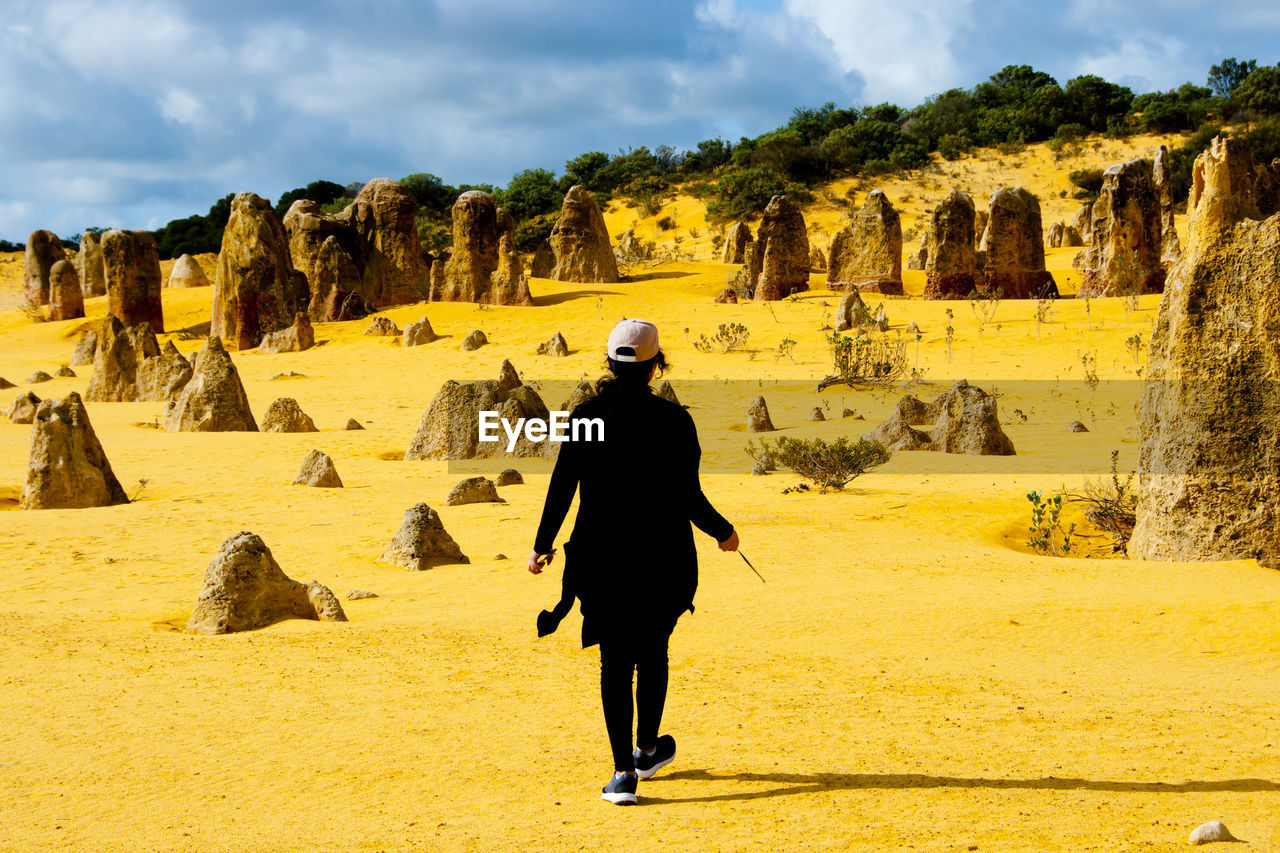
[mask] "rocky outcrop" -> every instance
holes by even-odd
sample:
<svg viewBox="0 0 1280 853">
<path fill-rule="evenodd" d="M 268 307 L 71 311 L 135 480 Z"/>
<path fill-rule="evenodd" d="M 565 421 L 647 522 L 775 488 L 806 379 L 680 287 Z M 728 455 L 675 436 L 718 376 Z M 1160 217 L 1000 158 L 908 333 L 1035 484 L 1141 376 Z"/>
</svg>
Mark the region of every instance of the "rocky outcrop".
<svg viewBox="0 0 1280 853">
<path fill-rule="evenodd" d="M 462 552 L 458 545 L 445 529 L 436 511 L 424 503 L 419 503 L 405 512 L 401 527 L 384 550 L 379 560 L 407 569 L 417 571 L 427 570 L 439 565 L 455 563 L 467 564 L 471 562 Z"/>
<path fill-rule="evenodd" d="M 170 271 L 166 286 L 170 289 L 180 289 L 211 286 L 212 284 L 203 268 L 193 256 L 183 253 L 175 262 Z"/>
<path fill-rule="evenodd" d="M 799 209 L 784 196 L 774 196 L 765 209 L 756 240 L 744 254 L 744 268 L 738 272 L 736 289 L 756 300 L 778 300 L 809 289 L 809 243 L 804 219 Z"/>
<path fill-rule="evenodd" d="M 444 283 L 438 292 L 433 287 L 432 298 L 441 301 L 464 301 L 500 305 L 532 305 L 532 301 L 517 258 L 512 262 L 513 249 L 509 216 L 501 217 L 492 196 L 482 191 L 468 191 L 459 196 L 452 209 L 453 245 L 452 254 L 444 268 Z"/>
<path fill-rule="evenodd" d="M 747 414 L 748 420 L 748 432 L 752 433 L 776 431 L 771 419 L 764 396 L 758 396 L 749 409 Z"/>
<path fill-rule="evenodd" d="M 412 323 L 405 328 L 402 335 L 402 345 L 406 347 L 419 346 L 436 340 L 438 336 L 434 332 L 433 328 L 428 318 L 424 317 Z"/>
<path fill-rule="evenodd" d="M 928 434 L 914 429 L 902 418 L 894 416 L 862 436 L 863 439 L 873 441 L 894 452 L 899 451 L 930 450 L 934 449 Z"/>
<path fill-rule="evenodd" d="M 922 250 L 926 259 L 923 267 L 926 274 L 924 299 L 967 298 L 974 290 L 980 278 L 977 253 L 972 239 L 975 228 L 975 210 L 973 201 L 968 195 L 953 189 L 933 210 Z"/>
<path fill-rule="evenodd" d="M 1085 245 L 1078 231 L 1073 227 L 1058 219 L 1051 225 L 1046 235 L 1045 241 L 1047 248 L 1079 247 Z"/>
<path fill-rule="evenodd" d="M 72 262 L 65 260 L 59 260 L 50 268 L 49 275 L 50 294 L 48 320 L 55 321 L 81 318 L 85 316 L 82 293 L 78 276 Z"/>
<path fill-rule="evenodd" d="M 89 329 L 81 334 L 69 362 L 71 366 L 92 365 L 97 346 L 98 334 L 94 329 Z"/>
<path fill-rule="evenodd" d="M 258 351 L 263 353 L 301 352 L 309 349 L 315 345 L 314 329 L 308 315 L 303 312 L 298 312 L 295 316 L 293 324 L 288 327 L 264 335 L 258 347 Z"/>
<path fill-rule="evenodd" d="M 975 249 L 980 247 L 989 222 L 990 215 L 988 210 L 977 208 L 975 204 L 975 228 L 974 239 Z"/>
<path fill-rule="evenodd" d="M 549 277 L 557 281 L 588 283 L 610 283 L 619 281 L 617 265 L 607 229 L 595 200 L 584 186 L 576 185 L 569 190 L 564 199 L 560 216 L 553 226 L 549 240 L 555 259 L 555 265 Z"/>
<path fill-rule="evenodd" d="M 844 293 L 836 307 L 832 324 L 834 331 L 840 332 L 867 325 L 872 324 L 872 317 L 858 290 L 854 289 Z"/>
<path fill-rule="evenodd" d="M 499 440 L 482 442 L 479 438 L 480 411 L 496 411 L 500 418 L 513 425 L 521 418 L 549 418 L 548 409 L 535 390 L 524 384 L 509 390 L 497 380 L 483 380 L 466 383 L 446 381 L 424 414 L 404 458 L 408 460 L 426 459 L 451 460 L 513 456 L 518 457 L 534 457 L 547 455 L 546 447 L 552 443 L 530 441 L 522 431 L 512 451 L 507 453 L 508 439 L 500 425 L 495 430 Z"/>
<path fill-rule="evenodd" d="M 820 248 L 812 247 L 810 254 L 810 268 L 812 272 L 824 271 L 828 270 L 826 254 Z"/>
<path fill-rule="evenodd" d="M 93 357 L 94 371 L 84 395 L 87 400 L 97 402 L 163 401 L 173 399 L 192 377 L 192 366 L 170 340 L 162 350 L 159 346 L 156 337 L 146 323 L 127 327 L 111 314 L 100 325 L 100 340 Z"/>
<path fill-rule="evenodd" d="M 928 405 L 909 395 L 902 398 L 889 419 L 862 437 L 877 442 L 892 450 L 925 450 L 961 454 L 986 455 L 1015 455 L 1013 444 L 1004 432 L 998 420 L 995 398 L 962 379 Z M 915 429 L 910 424 L 935 424 L 931 434 Z"/>
<path fill-rule="evenodd" d="M 547 355 L 557 357 L 567 357 L 569 354 L 569 350 L 566 340 L 560 332 L 556 332 L 550 339 L 538 345 L 536 350 L 536 354 L 541 355 Z"/>
<path fill-rule="evenodd" d="M 16 387 L 16 385 L 3 377 L 0 377 L 0 390 L 6 390 L 11 388 Z"/>
<path fill-rule="evenodd" d="M 295 269 L 307 279 L 309 292 L 308 314 L 315 322 L 325 322 L 356 319 L 364 315 L 347 316 L 343 309 L 354 295 L 351 305 L 363 307 L 366 303 L 360 271 L 353 256 L 359 256 L 355 231 L 343 218 L 324 213 L 319 203 L 301 198 L 292 204 L 282 220 L 287 235 L 290 259 Z"/>
<path fill-rule="evenodd" d="M 212 333 L 239 350 L 250 349 L 259 345 L 265 335 L 290 326 L 297 313 L 308 311 L 309 293 L 306 277 L 294 269 L 290 256 L 289 243 L 282 221 L 267 201 L 252 193 L 239 193 L 232 200 L 230 217 L 224 232 L 214 281 Z"/>
<path fill-rule="evenodd" d="M 580 380 L 569 397 L 562 404 L 558 410 L 571 412 L 579 405 L 591 398 L 596 396 L 596 389 L 591 383 L 585 380 Z"/>
<path fill-rule="evenodd" d="M 906 269 L 914 271 L 924 271 L 928 258 L 928 246 L 932 236 L 927 228 L 922 235 L 917 250 L 908 255 Z"/>
<path fill-rule="evenodd" d="M 509 468 L 501 471 L 495 479 L 495 486 L 502 487 L 511 485 L 524 484 L 523 478 L 519 471 L 513 468 Z"/>
<path fill-rule="evenodd" d="M 460 345 L 460 349 L 467 352 L 474 351 L 489 343 L 487 337 L 482 330 L 477 329 L 468 334 L 463 340 Z"/>
<path fill-rule="evenodd" d="M 1151 337 L 1148 366 L 1139 411 L 1140 448 L 1137 514 L 1129 554 L 1144 559 L 1183 560 L 1257 559 L 1264 566 L 1280 569 L 1280 353 L 1275 346 L 1280 320 L 1280 200 L 1280 164 L 1259 165 L 1236 139 L 1217 139 L 1195 160 L 1187 217 L 1187 239 L 1182 258 L 1170 274 Z"/>
<path fill-rule="evenodd" d="M 1045 268 L 1042 221 L 1038 198 L 1021 187 L 997 190 L 991 197 L 989 216 L 979 249 L 979 263 L 986 286 L 993 291 L 998 290 L 1004 298 L 1022 299 L 1057 293 L 1055 281 Z"/>
<path fill-rule="evenodd" d="M 1104 172 L 1102 188 L 1092 208 L 1091 241 L 1084 259 L 1082 280 L 1077 296 L 1084 297 L 1121 296 L 1161 292 L 1167 272 L 1161 261 L 1162 243 L 1160 201 L 1156 190 L 1151 161 L 1135 159 L 1111 167 Z"/>
<path fill-rule="evenodd" d="M 550 278 L 556 266 L 556 258 L 549 242 L 544 240 L 538 244 L 532 259 L 530 273 L 532 277 L 541 278 Z"/>
<path fill-rule="evenodd" d="M 168 408 L 163 425 L 167 431 L 257 431 L 257 425 L 249 406 L 242 382 L 231 358 L 216 335 L 210 335 L 196 358 L 192 377 Z"/>
<path fill-rule="evenodd" d="M 288 433 L 319 432 L 311 417 L 305 414 L 295 399 L 291 398 L 278 398 L 271 403 L 263 417 L 260 426 L 260 431 L 271 433 Z"/>
<path fill-rule="evenodd" d="M 83 299 L 106 295 L 106 279 L 100 234 L 92 231 L 87 231 L 82 234 L 76 262 L 76 267 L 81 285 Z"/>
<path fill-rule="evenodd" d="M 416 225 L 418 205 L 414 198 L 393 179 L 380 178 L 367 182 L 352 203 L 336 218 L 353 230 L 355 242 L 355 261 L 361 272 L 361 290 L 368 304 L 377 307 L 409 303 L 426 299 L 429 291 L 429 267 L 423 256 Z"/>
<path fill-rule="evenodd" d="M 50 271 L 54 264 L 65 259 L 65 252 L 58 237 L 52 231 L 38 230 L 31 233 L 25 246 L 24 261 L 24 294 L 27 305 L 40 306 L 49 304 L 51 296 Z"/>
<path fill-rule="evenodd" d="M 59 367 L 55 374 L 56 377 L 63 378 L 75 378 L 76 374 L 70 367 L 69 365 L 64 364 Z"/>
<path fill-rule="evenodd" d="M 33 392 L 28 391 L 21 394 L 12 402 L 4 414 L 11 423 L 18 424 L 32 424 L 41 401 Z"/>
<path fill-rule="evenodd" d="M 282 620 L 294 618 L 345 623 L 347 618 L 336 596 L 326 587 L 315 581 L 305 585 L 286 576 L 261 538 L 249 532 L 242 532 L 225 540 L 207 569 L 204 584 L 186 628 L 189 633 L 214 635 L 258 629 Z"/>
<path fill-rule="evenodd" d="M 25 380 L 25 384 L 36 384 L 51 381 L 53 377 L 48 373 L 42 370 L 36 370 Z"/>
<path fill-rule="evenodd" d="M 731 287 L 726 287 L 714 297 L 714 302 L 718 304 L 738 304 L 738 299 L 736 291 Z"/>
<path fill-rule="evenodd" d="M 749 226 L 745 222 L 737 221 L 726 231 L 722 257 L 722 263 L 740 264 L 744 262 L 746 247 L 754 241 Z"/>
<path fill-rule="evenodd" d="M 827 277 L 828 286 L 832 289 L 844 289 L 870 281 L 885 280 L 897 282 L 900 288 L 902 277 L 902 235 L 899 215 L 881 190 L 873 190 L 858 211 L 850 216 L 848 224 L 832 239 Z"/>
<path fill-rule="evenodd" d="M 462 480 L 451 490 L 444 502 L 446 506 L 464 505 L 473 503 L 488 502 L 504 503 L 503 499 L 498 495 L 494 482 L 483 476 L 477 476 Z"/>
<path fill-rule="evenodd" d="M 501 385 L 508 390 L 518 388 L 523 384 L 515 367 L 508 359 L 504 359 L 500 366 L 498 380 Z"/>
<path fill-rule="evenodd" d="M 1082 241 L 1081 245 L 1088 245 L 1092 238 L 1092 212 L 1093 206 L 1091 202 L 1087 202 L 1080 205 L 1067 223 L 1068 227 L 1074 229 L 1080 236 Z"/>
<path fill-rule="evenodd" d="M 933 449 L 943 452 L 980 455 L 1015 455 L 1013 444 L 1003 431 L 997 416 L 996 398 L 961 379 L 934 404 L 938 410 L 932 436 Z"/>
<path fill-rule="evenodd" d="M 154 334 L 165 332 L 161 295 L 162 283 L 157 245 L 154 236 L 145 231 L 109 230 L 102 237 L 102 249 L 108 301 L 107 310 L 127 326 L 147 323 Z"/>
<path fill-rule="evenodd" d="M 342 488 L 343 484 L 330 457 L 326 454 L 319 450 L 312 450 L 305 459 L 299 472 L 292 484 L 326 488 Z"/>
<path fill-rule="evenodd" d="M 401 336 L 402 332 L 390 318 L 383 316 L 375 316 L 363 334 L 370 336 L 379 336 L 396 337 Z"/>
<path fill-rule="evenodd" d="M 1152 176 L 1160 211 L 1161 243 L 1161 261 L 1167 271 L 1181 256 L 1180 241 L 1176 231 L 1174 217 L 1175 195 L 1169 149 L 1164 145 L 1160 145 L 1154 157 L 1152 167 Z"/>
<path fill-rule="evenodd" d="M 128 499 L 113 471 L 89 420 L 87 412 L 78 394 L 73 392 L 60 400 L 47 400 L 39 404 L 35 417 L 26 480 L 20 499 L 21 509 L 64 509 L 105 506 L 127 503 Z"/>
</svg>

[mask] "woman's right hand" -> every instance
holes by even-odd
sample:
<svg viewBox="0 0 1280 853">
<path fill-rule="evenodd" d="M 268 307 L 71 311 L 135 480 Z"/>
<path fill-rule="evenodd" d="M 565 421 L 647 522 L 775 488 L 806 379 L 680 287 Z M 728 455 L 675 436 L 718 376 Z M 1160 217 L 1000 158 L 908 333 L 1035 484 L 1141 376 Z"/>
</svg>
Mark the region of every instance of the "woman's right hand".
<svg viewBox="0 0 1280 853">
<path fill-rule="evenodd" d="M 729 538 L 719 543 L 719 548 L 724 551 L 734 551 L 738 550 L 739 544 L 739 539 L 737 531 L 735 529 Z"/>
</svg>

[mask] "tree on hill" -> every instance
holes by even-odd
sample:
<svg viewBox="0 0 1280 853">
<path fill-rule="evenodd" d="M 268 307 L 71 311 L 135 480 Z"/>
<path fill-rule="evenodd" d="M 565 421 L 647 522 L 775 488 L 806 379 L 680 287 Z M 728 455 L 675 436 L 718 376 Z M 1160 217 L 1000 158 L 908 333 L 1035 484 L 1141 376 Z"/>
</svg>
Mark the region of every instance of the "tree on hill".
<svg viewBox="0 0 1280 853">
<path fill-rule="evenodd" d="M 345 196 L 345 189 L 342 185 L 326 180 L 316 180 L 303 187 L 291 189 L 283 194 L 275 206 L 276 212 L 283 217 L 293 203 L 298 200 L 311 200 L 323 206 Z"/>
<path fill-rule="evenodd" d="M 1234 90 L 1234 98 L 1240 106 L 1265 116 L 1280 115 L 1280 66 L 1265 66 L 1253 70 Z"/>
<path fill-rule="evenodd" d="M 228 194 L 213 204 L 206 215 L 196 215 L 172 221 L 154 233 L 161 258 L 176 258 L 182 254 L 215 253 L 220 251 L 223 233 L 231 211 L 231 204 L 234 194 Z"/>
<path fill-rule="evenodd" d="M 1233 57 L 1224 59 L 1221 63 L 1211 66 L 1208 76 L 1207 84 L 1214 94 L 1223 98 L 1234 98 L 1234 91 L 1257 67 L 1257 61 L 1252 59 L 1241 62 Z"/>
</svg>

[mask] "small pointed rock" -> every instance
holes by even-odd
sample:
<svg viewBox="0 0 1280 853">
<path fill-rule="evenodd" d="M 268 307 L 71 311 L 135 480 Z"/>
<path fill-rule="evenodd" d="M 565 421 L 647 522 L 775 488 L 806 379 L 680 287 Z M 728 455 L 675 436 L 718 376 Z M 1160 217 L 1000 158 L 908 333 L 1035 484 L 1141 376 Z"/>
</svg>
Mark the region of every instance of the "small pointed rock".
<svg viewBox="0 0 1280 853">
<path fill-rule="evenodd" d="M 304 413 L 294 398 L 277 398 L 269 407 L 263 418 L 260 428 L 262 432 L 287 433 L 318 432 L 313 420 Z"/>
<path fill-rule="evenodd" d="M 326 454 L 319 450 L 312 450 L 305 459 L 300 471 L 292 484 L 326 488 L 342 488 L 343 484 L 330 457 Z"/>
<path fill-rule="evenodd" d="M 517 371 L 509 360 L 504 359 L 499 371 L 498 382 L 505 388 L 509 390 L 517 388 L 523 384 Z"/>
<path fill-rule="evenodd" d="M 36 384 L 50 381 L 53 377 L 45 371 L 37 370 L 30 376 L 26 380 L 25 384 Z"/>
<path fill-rule="evenodd" d="M 402 337 L 402 344 L 405 348 L 429 343 L 437 339 L 436 335 L 428 318 L 424 317 L 422 319 L 410 324 L 404 329 Z"/>
<path fill-rule="evenodd" d="M 32 424 L 41 399 L 33 393 L 28 391 L 15 398 L 4 414 L 14 424 Z"/>
<path fill-rule="evenodd" d="M 419 503 L 405 512 L 401 527 L 384 550 L 380 560 L 406 569 L 418 571 L 429 569 L 439 564 L 452 563 L 469 564 L 470 560 L 462 552 L 457 544 L 444 528 L 437 512 L 424 503 Z"/>
<path fill-rule="evenodd" d="M 825 421 L 826 419 L 821 407 L 814 407 L 811 412 L 808 419 L 815 422 L 821 421 Z"/>
<path fill-rule="evenodd" d="M 569 349 L 566 340 L 560 332 L 556 332 L 550 339 L 544 342 L 537 347 L 536 354 L 553 356 L 558 357 L 564 357 L 569 355 Z"/>
<path fill-rule="evenodd" d="M 362 430 L 366 429 L 354 418 L 349 418 L 343 429 L 349 431 Z"/>
<path fill-rule="evenodd" d="M 678 405 L 682 405 L 675 393 L 670 380 L 664 380 L 655 393 L 656 396 L 669 401 Z"/>
<path fill-rule="evenodd" d="M 771 419 L 764 396 L 758 396 L 748 411 L 748 432 L 754 433 L 776 431 Z"/>
<path fill-rule="evenodd" d="M 55 376 L 62 378 L 75 378 L 76 374 L 69 365 L 64 364 L 56 371 Z"/>
</svg>

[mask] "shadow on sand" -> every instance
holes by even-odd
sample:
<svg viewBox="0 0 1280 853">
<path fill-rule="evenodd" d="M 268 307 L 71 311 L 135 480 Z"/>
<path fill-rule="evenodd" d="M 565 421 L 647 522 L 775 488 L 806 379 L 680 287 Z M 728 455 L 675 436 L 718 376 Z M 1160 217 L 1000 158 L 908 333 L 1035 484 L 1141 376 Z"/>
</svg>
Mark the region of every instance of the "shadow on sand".
<svg viewBox="0 0 1280 853">
<path fill-rule="evenodd" d="M 804 774 L 774 773 L 738 773 L 716 774 L 703 769 L 691 769 L 658 776 L 643 782 L 642 804 L 667 804 L 755 800 L 788 795 L 863 789 L 905 789 L 966 788 L 1071 791 L 1079 790 L 1124 793 L 1198 793 L 1231 792 L 1251 793 L 1280 791 L 1280 782 L 1258 779 L 1239 779 L 1215 781 L 1189 781 L 1178 783 L 1150 782 L 1128 782 L 1049 777 L 1037 779 L 996 779 L 932 776 L 920 774 L 852 774 L 830 773 Z M 653 783 L 665 780 L 756 783 L 772 783 L 779 786 L 763 790 L 747 791 L 693 797 L 663 798 L 651 794 Z"/>
<path fill-rule="evenodd" d="M 553 294 L 539 295 L 534 298 L 534 304 L 541 306 L 554 305 L 578 299 L 611 295 L 623 295 L 619 292 L 604 290 L 579 290 Z"/>
</svg>

